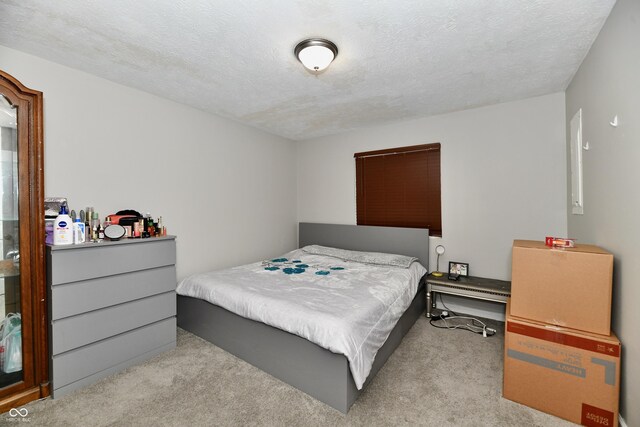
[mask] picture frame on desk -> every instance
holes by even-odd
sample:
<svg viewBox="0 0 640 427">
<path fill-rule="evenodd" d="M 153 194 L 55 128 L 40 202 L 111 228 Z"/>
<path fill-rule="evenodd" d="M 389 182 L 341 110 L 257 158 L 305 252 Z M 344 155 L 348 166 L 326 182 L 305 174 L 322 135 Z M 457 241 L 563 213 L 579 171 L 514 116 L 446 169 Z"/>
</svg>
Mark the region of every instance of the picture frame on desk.
<svg viewBox="0 0 640 427">
<path fill-rule="evenodd" d="M 450 261 L 449 263 L 448 278 L 451 280 L 457 280 L 461 277 L 469 277 L 469 264 L 467 263 L 458 262 Z"/>
</svg>

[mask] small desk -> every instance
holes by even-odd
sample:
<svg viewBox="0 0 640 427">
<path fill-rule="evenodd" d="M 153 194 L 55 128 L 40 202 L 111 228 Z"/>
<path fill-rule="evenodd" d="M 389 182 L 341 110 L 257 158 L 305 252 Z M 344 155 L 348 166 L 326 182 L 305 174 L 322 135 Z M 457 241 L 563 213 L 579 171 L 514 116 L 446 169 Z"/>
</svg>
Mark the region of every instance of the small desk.
<svg viewBox="0 0 640 427">
<path fill-rule="evenodd" d="M 510 296 L 511 286 L 511 282 L 499 280 L 469 276 L 470 277 L 461 277 L 456 281 L 448 279 L 446 273 L 441 277 L 436 277 L 431 274 L 427 276 L 426 285 L 426 316 L 431 317 L 432 309 L 436 307 L 436 302 L 435 293 L 441 293 L 466 297 L 496 302 L 505 303 Z"/>
</svg>

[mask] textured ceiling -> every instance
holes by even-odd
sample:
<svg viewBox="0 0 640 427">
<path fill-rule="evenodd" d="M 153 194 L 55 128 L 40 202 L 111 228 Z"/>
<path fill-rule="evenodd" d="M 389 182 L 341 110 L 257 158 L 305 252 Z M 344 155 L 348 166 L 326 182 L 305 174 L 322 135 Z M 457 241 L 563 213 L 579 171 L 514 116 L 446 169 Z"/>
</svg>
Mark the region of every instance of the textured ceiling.
<svg viewBox="0 0 640 427">
<path fill-rule="evenodd" d="M 111 0 L 107 1 L 41 0 L 0 0 L 0 44 L 32 54 L 214 113 L 291 139 L 300 140 L 390 121 L 442 113 L 555 92 L 564 90 L 583 59 L 616 0 L 407 0 L 399 1 L 295 0 L 284 1 L 246 0 L 225 1 L 185 0 Z M 309 74 L 293 56 L 292 50 L 301 39 L 315 36 L 327 38 L 338 44 L 339 55 L 326 72 L 317 77 Z"/>
</svg>

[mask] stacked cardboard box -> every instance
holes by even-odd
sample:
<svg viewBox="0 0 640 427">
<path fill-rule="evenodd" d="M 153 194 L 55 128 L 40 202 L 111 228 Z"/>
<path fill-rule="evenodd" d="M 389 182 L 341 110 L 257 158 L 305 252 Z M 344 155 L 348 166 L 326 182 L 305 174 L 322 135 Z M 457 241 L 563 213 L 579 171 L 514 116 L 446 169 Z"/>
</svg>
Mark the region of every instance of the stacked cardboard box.
<svg viewBox="0 0 640 427">
<path fill-rule="evenodd" d="M 621 343 L 610 331 L 613 256 L 599 247 L 588 245 L 578 245 L 574 248 L 557 250 L 548 247 L 542 242 L 516 240 L 513 247 L 511 302 L 507 306 L 505 342 L 503 397 L 583 425 L 617 426 Z"/>
<path fill-rule="evenodd" d="M 517 240 L 513 243 L 512 268 L 511 309 L 514 316 L 592 333 L 610 335 L 610 330 L 613 260 L 613 255 L 596 246 L 590 245 L 578 245 L 574 248 L 554 249 L 546 246 L 544 242 Z"/>
</svg>

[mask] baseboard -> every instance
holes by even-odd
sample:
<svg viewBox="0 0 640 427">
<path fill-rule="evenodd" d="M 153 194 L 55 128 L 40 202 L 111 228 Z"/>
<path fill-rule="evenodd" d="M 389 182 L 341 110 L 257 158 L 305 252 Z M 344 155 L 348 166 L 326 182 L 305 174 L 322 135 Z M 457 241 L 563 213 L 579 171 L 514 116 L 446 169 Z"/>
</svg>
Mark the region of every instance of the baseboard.
<svg viewBox="0 0 640 427">
<path fill-rule="evenodd" d="M 619 425 L 621 427 L 627 427 L 627 425 L 625 421 L 622 417 L 620 413 L 619 415 L 619 419 L 618 417 Z"/>
</svg>

